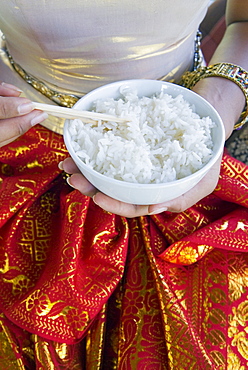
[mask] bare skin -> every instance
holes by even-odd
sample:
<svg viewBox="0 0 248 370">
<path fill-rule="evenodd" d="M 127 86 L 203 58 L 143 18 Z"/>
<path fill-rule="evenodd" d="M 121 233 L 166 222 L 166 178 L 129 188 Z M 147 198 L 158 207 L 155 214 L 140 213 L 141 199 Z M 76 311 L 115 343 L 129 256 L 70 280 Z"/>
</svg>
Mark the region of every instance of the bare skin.
<svg viewBox="0 0 248 370">
<path fill-rule="evenodd" d="M 43 112 L 34 109 L 31 102 L 28 99 L 20 97 L 21 91 L 16 87 L 12 85 L 1 83 L 0 86 L 0 145 L 1 147 L 11 142 L 23 134 L 29 129 L 36 124 L 41 123 L 48 116 Z"/>
<path fill-rule="evenodd" d="M 117 201 L 99 192 L 81 175 L 72 160 L 69 158 L 59 165 L 64 170 L 72 175 L 68 181 L 71 186 L 77 189 L 82 193 L 93 197 L 94 202 L 105 210 L 122 216 L 131 217 L 160 213 L 166 210 L 173 212 L 180 212 L 187 209 L 212 192 L 215 188 L 219 178 L 221 158 L 202 180 L 191 190 L 176 199 L 161 204 L 146 206 L 139 206 L 127 204 Z M 228 0 L 226 17 L 227 29 L 222 41 L 214 54 L 210 64 L 225 62 L 229 62 L 239 65 L 248 71 L 248 2 L 245 0 Z M 202 80 L 195 85 L 194 91 L 201 95 L 213 105 L 222 117 L 225 126 L 226 134 L 226 139 L 231 135 L 234 125 L 237 121 L 245 105 L 245 98 L 243 93 L 239 87 L 233 82 L 223 78 L 210 77 Z"/>
</svg>

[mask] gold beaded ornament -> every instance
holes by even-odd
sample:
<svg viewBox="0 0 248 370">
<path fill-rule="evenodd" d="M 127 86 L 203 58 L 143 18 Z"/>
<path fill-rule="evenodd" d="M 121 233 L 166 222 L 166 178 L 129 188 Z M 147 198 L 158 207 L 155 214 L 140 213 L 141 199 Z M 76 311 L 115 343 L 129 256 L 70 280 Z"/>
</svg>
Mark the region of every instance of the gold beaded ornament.
<svg viewBox="0 0 248 370">
<path fill-rule="evenodd" d="M 234 125 L 234 129 L 241 129 L 248 120 L 248 72 L 239 66 L 229 63 L 219 63 L 211 65 L 204 67 L 200 67 L 195 70 L 191 72 L 187 72 L 182 76 L 181 85 L 191 90 L 193 86 L 202 79 L 208 77 L 222 77 L 230 80 L 238 85 L 244 93 L 246 101 L 245 109 L 244 109 L 238 122 Z"/>
<path fill-rule="evenodd" d="M 194 66 L 194 70 L 186 72 L 182 77 L 180 84 L 190 90 L 200 80 L 207 77 L 221 77 L 229 79 L 238 85 L 244 93 L 246 101 L 246 106 L 238 122 L 234 125 L 234 129 L 241 129 L 248 120 L 248 72 L 239 66 L 229 63 L 219 63 L 205 67 L 199 66 L 201 62 L 200 49 L 201 33 L 199 31 L 196 37 L 195 45 Z M 15 62 L 5 46 L 5 52 L 13 68 L 25 81 L 38 91 L 59 105 L 67 107 L 72 107 L 77 102 L 80 97 L 72 94 L 66 94 L 58 92 L 48 87 L 42 82 L 30 75 L 19 65 Z"/>
</svg>

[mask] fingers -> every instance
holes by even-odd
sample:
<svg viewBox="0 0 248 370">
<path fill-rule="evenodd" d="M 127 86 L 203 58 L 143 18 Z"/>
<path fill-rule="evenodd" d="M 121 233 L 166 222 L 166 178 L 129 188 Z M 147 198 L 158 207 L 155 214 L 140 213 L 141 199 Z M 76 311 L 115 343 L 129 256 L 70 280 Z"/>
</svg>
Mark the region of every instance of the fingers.
<svg viewBox="0 0 248 370">
<path fill-rule="evenodd" d="M 4 119 L 13 118 L 18 116 L 22 116 L 31 112 L 35 109 L 34 105 L 29 99 L 22 97 L 18 97 L 22 91 L 13 85 L 2 82 L 0 85 L 0 120 Z"/>
<path fill-rule="evenodd" d="M 34 104 L 28 99 L 19 96 L 22 91 L 15 86 L 1 82 L 0 85 L 0 145 L 1 147 L 9 143 L 26 132 L 33 126 L 42 122 L 49 116 L 45 113 L 34 109 Z"/>
<path fill-rule="evenodd" d="M 168 202 L 162 203 L 164 204 L 153 205 L 149 207 L 149 214 L 157 214 L 167 210 L 171 212 L 182 212 L 189 208 L 208 195 L 213 192 L 219 180 L 220 166 L 222 155 L 215 164 L 198 184 L 190 190 L 184 194 L 177 198 Z"/>
<path fill-rule="evenodd" d="M 137 205 L 129 204 L 121 202 L 109 197 L 102 193 L 98 192 L 93 196 L 93 198 L 94 202 L 103 209 L 108 212 L 125 217 L 130 218 L 132 218 L 146 215 L 149 213 L 147 205 Z"/>
<path fill-rule="evenodd" d="M 12 97 L 14 96 L 9 97 L 5 97 L 1 96 L 0 99 L 0 119 L 4 119 L 11 118 L 24 115 L 33 111 L 34 109 L 32 102 L 25 98 L 19 97 Z"/>
<path fill-rule="evenodd" d="M 143 215 L 148 214 L 148 206 L 138 206 L 121 202 L 107 196 L 99 191 L 82 175 L 80 171 L 75 164 L 73 160 L 70 157 L 59 163 L 59 168 L 72 175 L 67 181 L 69 185 L 78 190 L 83 194 L 88 196 L 93 197 L 94 202 L 103 209 L 108 212 L 116 214 L 121 216 L 128 217 L 135 217 Z"/>
<path fill-rule="evenodd" d="M 68 179 L 68 184 L 82 193 L 91 197 L 93 197 L 94 202 L 100 207 L 106 211 L 112 213 L 125 217 L 132 218 L 147 215 L 158 214 L 165 211 L 176 212 L 182 212 L 189 208 L 208 195 L 215 189 L 219 178 L 220 166 L 222 155 L 216 163 L 199 183 L 193 188 L 176 199 L 164 203 L 153 205 L 136 205 L 124 203 L 116 200 L 100 192 L 96 189 L 83 176 L 71 158 L 68 158 L 64 161 L 60 163 L 59 168 L 73 175 Z"/>
<path fill-rule="evenodd" d="M 78 190 L 83 194 L 87 196 L 93 197 L 96 194 L 97 190 L 84 176 L 79 173 L 74 173 L 71 177 L 67 179 L 68 184 L 74 188 Z"/>
<path fill-rule="evenodd" d="M 70 156 L 63 161 L 59 163 L 59 168 L 69 174 L 78 173 L 80 173 L 80 171 L 77 167 L 75 163 Z"/>
<path fill-rule="evenodd" d="M 11 84 L 8 84 L 4 82 L 0 82 L 0 95 L 3 96 L 14 96 L 18 97 L 21 94 L 22 90 L 21 90 L 17 87 Z"/>
<path fill-rule="evenodd" d="M 1 120 L 0 123 L 0 145 L 1 147 L 7 144 L 23 134 L 28 131 L 31 127 L 44 121 L 48 116 L 46 113 L 36 110 L 35 110 L 30 113 L 22 116 L 6 119 Z"/>
<path fill-rule="evenodd" d="M 67 180 L 68 184 L 74 188 L 78 190 L 83 194 L 92 197 L 96 194 L 97 190 L 81 173 L 80 171 L 70 156 L 63 161 L 58 164 L 59 168 L 69 174 L 73 174 Z"/>
</svg>

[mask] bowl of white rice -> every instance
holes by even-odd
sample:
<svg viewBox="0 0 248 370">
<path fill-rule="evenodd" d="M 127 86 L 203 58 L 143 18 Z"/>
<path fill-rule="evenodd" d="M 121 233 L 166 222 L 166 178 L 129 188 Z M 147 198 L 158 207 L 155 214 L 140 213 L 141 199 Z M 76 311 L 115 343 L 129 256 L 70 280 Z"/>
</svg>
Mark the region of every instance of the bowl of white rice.
<svg viewBox="0 0 248 370">
<path fill-rule="evenodd" d="M 206 174 L 221 155 L 224 144 L 225 136 L 223 123 L 217 111 L 204 99 L 194 92 L 175 84 L 154 80 L 143 80 L 139 79 L 115 82 L 98 88 L 85 95 L 75 104 L 73 108 L 82 110 L 93 111 L 127 119 L 124 123 L 100 120 L 95 123 L 87 123 L 80 119 L 66 120 L 64 127 L 64 140 L 69 153 L 82 173 L 98 190 L 115 199 L 128 203 L 140 205 L 158 204 L 175 198 L 183 194 L 195 186 Z"/>
</svg>

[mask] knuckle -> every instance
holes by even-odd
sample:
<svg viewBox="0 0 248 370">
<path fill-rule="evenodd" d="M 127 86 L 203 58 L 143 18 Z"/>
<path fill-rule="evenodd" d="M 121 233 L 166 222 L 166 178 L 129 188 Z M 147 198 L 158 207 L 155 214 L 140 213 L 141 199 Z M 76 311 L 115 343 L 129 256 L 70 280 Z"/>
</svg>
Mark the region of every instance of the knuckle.
<svg viewBox="0 0 248 370">
<path fill-rule="evenodd" d="M 24 127 L 23 122 L 22 120 L 18 120 L 17 125 L 17 131 L 19 136 L 23 135 L 26 131 Z"/>
<path fill-rule="evenodd" d="M 7 103 L 5 98 L 1 97 L 0 100 L 0 117 L 1 119 L 5 119 L 8 118 L 8 108 Z"/>
<path fill-rule="evenodd" d="M 191 205 L 192 204 L 188 204 L 187 200 L 182 198 L 181 197 L 180 201 L 177 202 L 173 204 L 172 204 L 168 207 L 168 211 L 171 212 L 176 213 L 180 213 L 186 211 Z"/>
<path fill-rule="evenodd" d="M 181 213 L 187 210 L 188 207 L 176 206 L 178 207 L 172 207 L 167 210 L 174 213 Z"/>
<path fill-rule="evenodd" d="M 11 125 L 12 129 L 16 136 L 21 136 L 27 132 L 29 128 L 29 120 L 25 117 L 16 117 L 8 120 Z"/>
</svg>

